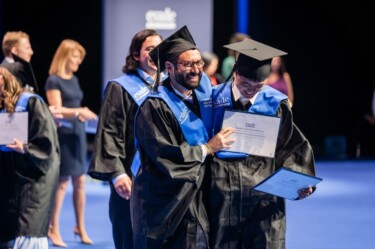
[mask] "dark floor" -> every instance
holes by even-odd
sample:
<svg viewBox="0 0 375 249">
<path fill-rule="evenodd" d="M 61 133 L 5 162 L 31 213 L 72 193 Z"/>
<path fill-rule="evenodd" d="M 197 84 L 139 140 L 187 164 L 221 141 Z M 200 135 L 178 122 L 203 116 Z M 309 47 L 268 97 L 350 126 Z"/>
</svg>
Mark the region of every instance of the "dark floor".
<svg viewBox="0 0 375 249">
<path fill-rule="evenodd" d="M 318 161 L 316 171 L 318 177 L 323 178 L 314 195 L 302 201 L 287 201 L 287 249 L 375 249 L 375 243 L 375 182 L 375 160 L 351 160 L 331 161 Z M 110 249 L 114 248 L 112 240 L 110 223 L 108 217 L 108 205 L 109 187 L 87 177 L 87 194 L 86 221 L 88 233 L 96 244 L 92 246 L 84 245 L 75 240 L 73 233 L 74 217 L 71 192 L 71 187 L 68 191 L 60 219 L 62 236 L 70 248 Z"/>
</svg>

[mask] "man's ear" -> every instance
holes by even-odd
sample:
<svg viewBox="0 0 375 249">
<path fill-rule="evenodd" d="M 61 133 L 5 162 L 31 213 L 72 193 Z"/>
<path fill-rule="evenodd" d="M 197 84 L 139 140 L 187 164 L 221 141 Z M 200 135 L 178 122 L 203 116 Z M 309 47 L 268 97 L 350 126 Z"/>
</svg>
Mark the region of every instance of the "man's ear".
<svg viewBox="0 0 375 249">
<path fill-rule="evenodd" d="M 15 54 L 16 56 L 17 54 L 17 50 L 16 46 L 13 46 L 11 49 L 11 53 Z"/>
<path fill-rule="evenodd" d="M 132 57 L 137 61 L 139 61 L 139 53 L 137 51 L 133 51 L 132 53 Z"/>
</svg>

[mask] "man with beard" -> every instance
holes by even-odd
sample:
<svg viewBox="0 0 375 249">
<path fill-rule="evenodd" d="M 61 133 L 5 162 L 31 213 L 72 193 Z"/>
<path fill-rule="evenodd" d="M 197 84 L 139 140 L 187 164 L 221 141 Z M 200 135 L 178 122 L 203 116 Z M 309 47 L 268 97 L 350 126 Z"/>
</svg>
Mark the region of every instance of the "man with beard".
<svg viewBox="0 0 375 249">
<path fill-rule="evenodd" d="M 224 109 L 230 109 L 281 118 L 274 158 L 224 151 L 217 151 L 210 168 L 210 189 L 208 189 L 209 203 L 210 229 L 211 248 L 230 249 L 250 248 L 265 249 L 285 249 L 285 199 L 251 189 L 282 166 L 299 172 L 311 175 L 315 174 L 315 166 L 312 149 L 308 141 L 293 122 L 291 109 L 286 95 L 264 84 L 264 80 L 268 76 L 272 57 L 284 55 L 287 53 L 252 40 L 248 40 L 225 46 L 240 53 L 233 70 L 233 82 L 228 82 L 214 87 L 212 96 L 214 119 L 214 133 L 218 132 L 221 127 Z M 315 188 L 299 189 L 299 199 L 303 199 L 311 194 Z"/>
<path fill-rule="evenodd" d="M 109 214 L 112 225 L 112 231 L 115 247 L 117 249 L 127 249 L 138 248 L 133 246 L 133 241 L 130 212 L 130 203 L 132 179 L 131 166 L 132 162 L 140 159 L 135 159 L 136 149 L 134 145 L 134 117 L 139 105 L 143 102 L 147 95 L 150 91 L 156 78 L 157 68 L 149 56 L 149 52 L 162 42 L 162 37 L 155 30 L 149 29 L 144 29 L 135 34 L 132 40 L 123 70 L 124 74 L 120 77 L 109 81 L 106 86 L 99 119 L 98 130 L 95 137 L 95 145 L 92 157 L 89 165 L 88 174 L 93 178 L 110 182 L 110 187 Z"/>
<path fill-rule="evenodd" d="M 211 101 L 211 85 L 208 77 L 203 72 L 203 60 L 188 30 L 185 26 L 164 41 L 150 53 L 152 59 L 159 66 L 159 70 L 167 69 L 169 76 L 147 98 L 138 111 L 135 120 L 136 144 L 140 153 L 140 168 L 132 167 L 135 177 L 132 190 L 131 207 L 135 248 L 151 249 L 156 248 L 183 248 L 198 249 L 208 248 L 208 219 L 202 198 L 202 183 L 205 172 L 207 160 L 212 156 L 212 152 L 224 148 L 229 148 L 232 141 L 226 137 L 234 131 L 231 127 L 219 132 L 215 137 L 209 140 L 209 134 L 212 128 Z"/>
</svg>

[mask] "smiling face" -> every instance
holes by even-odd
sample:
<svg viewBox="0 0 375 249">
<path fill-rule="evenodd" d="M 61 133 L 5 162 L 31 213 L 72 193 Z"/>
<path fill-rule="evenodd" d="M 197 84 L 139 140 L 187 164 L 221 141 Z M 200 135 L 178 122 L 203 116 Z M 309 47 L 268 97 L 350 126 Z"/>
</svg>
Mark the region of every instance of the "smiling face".
<svg viewBox="0 0 375 249">
<path fill-rule="evenodd" d="M 242 96 L 246 97 L 244 98 L 250 99 L 258 92 L 259 92 L 263 85 L 264 85 L 263 82 L 258 82 L 251 80 L 247 79 L 246 77 L 242 76 L 235 72 L 234 75 L 234 83 L 239 90 Z"/>
<path fill-rule="evenodd" d="M 71 72 L 73 73 L 78 71 L 79 67 L 82 62 L 82 56 L 81 52 L 77 49 L 75 49 L 70 55 L 66 63 L 66 70 L 67 72 Z"/>
<path fill-rule="evenodd" d="M 140 52 L 138 56 L 134 56 L 134 59 L 139 62 L 139 67 L 144 71 L 151 76 L 155 74 L 157 70 L 157 68 L 150 56 L 149 53 L 152 50 L 162 42 L 161 38 L 157 35 L 153 35 L 146 38 L 141 47 Z"/>
<path fill-rule="evenodd" d="M 180 54 L 175 65 L 169 62 L 168 63 L 169 66 L 167 68 L 172 82 L 180 85 L 189 90 L 196 89 L 199 85 L 200 80 L 202 76 L 203 66 L 197 66 L 196 63 L 202 60 L 199 50 L 196 49 L 192 50 L 188 50 Z M 191 67 L 185 66 L 186 62 L 193 62 L 193 65 Z"/>
</svg>

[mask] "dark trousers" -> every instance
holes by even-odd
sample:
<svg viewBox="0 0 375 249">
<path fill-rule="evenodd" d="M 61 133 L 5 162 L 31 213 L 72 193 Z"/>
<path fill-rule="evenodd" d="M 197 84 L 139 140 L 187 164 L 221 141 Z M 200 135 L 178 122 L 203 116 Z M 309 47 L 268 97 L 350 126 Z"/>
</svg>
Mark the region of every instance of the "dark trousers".
<svg viewBox="0 0 375 249">
<path fill-rule="evenodd" d="M 109 203 L 109 214 L 110 220 L 112 224 L 112 231 L 115 247 L 117 249 L 133 249 L 133 239 L 131 222 L 130 211 L 130 201 L 124 199 L 118 195 L 112 184 L 110 184 L 110 189 L 111 191 Z"/>
</svg>

